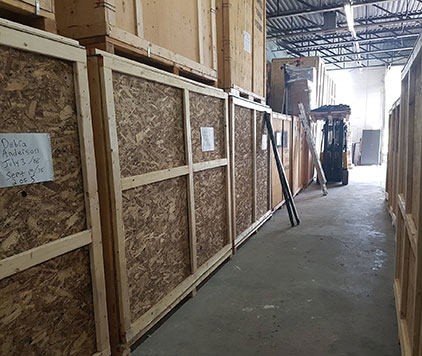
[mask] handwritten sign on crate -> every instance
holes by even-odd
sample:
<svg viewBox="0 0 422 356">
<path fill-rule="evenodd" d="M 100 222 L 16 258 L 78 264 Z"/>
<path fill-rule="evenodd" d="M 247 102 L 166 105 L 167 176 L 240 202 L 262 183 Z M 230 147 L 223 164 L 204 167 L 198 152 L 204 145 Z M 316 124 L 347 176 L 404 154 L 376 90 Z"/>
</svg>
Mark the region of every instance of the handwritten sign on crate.
<svg viewBox="0 0 422 356">
<path fill-rule="evenodd" d="M 8 187 L 20 185 L 30 184 L 54 180 L 50 135 L 47 133 L 0 133 L 0 187 Z"/>
</svg>

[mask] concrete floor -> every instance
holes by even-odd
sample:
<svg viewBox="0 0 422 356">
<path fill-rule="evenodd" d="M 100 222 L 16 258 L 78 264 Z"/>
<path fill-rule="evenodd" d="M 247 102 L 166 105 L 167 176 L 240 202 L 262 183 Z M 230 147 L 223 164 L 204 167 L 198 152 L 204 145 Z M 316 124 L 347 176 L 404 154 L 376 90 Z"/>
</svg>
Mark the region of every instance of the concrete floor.
<svg viewBox="0 0 422 356">
<path fill-rule="evenodd" d="M 282 209 L 240 248 L 234 259 L 224 265 L 200 288 L 196 297 L 189 299 L 133 351 L 133 356 L 149 355 L 166 356 L 215 356 L 219 355 L 242 356 L 257 355 L 262 356 L 328 356 L 400 356 L 397 334 L 393 293 L 394 232 L 385 208 L 383 185 L 383 170 L 379 167 L 355 167 L 351 172 L 349 186 L 329 186 L 329 196 L 322 197 L 318 186 L 313 184 L 295 199 L 302 223 L 298 227 L 290 228 L 286 210 Z"/>
</svg>

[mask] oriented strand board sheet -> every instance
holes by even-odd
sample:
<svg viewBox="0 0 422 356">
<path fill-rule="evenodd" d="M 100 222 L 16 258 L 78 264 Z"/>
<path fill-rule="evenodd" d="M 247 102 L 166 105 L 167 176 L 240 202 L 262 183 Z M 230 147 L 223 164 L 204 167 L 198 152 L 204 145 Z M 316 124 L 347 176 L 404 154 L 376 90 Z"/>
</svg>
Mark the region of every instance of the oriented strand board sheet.
<svg viewBox="0 0 422 356">
<path fill-rule="evenodd" d="M 128 177 L 185 165 L 184 133 L 183 114 L 182 91 L 176 88 L 117 72 L 113 72 L 113 82 L 116 117 L 121 175 L 123 177 Z"/>
<path fill-rule="evenodd" d="M 86 221 L 84 195 L 74 87 L 73 68 L 72 63 L 40 55 L 0 46 L 0 127 L 0 131 L 12 133 L 50 133 L 54 173 L 54 181 L 6 188 L 0 188 L 0 259 L 13 255 L 87 229 Z M 1 151 L 0 158 L 2 162 L 6 159 Z"/>
<path fill-rule="evenodd" d="M 51 356 L 78 355 L 91 356 L 96 352 L 94 314 L 89 256 L 87 248 L 82 248 L 53 259 L 14 275 L 0 281 L 0 355 L 17 355 L 34 356 L 47 355 Z"/>
<path fill-rule="evenodd" d="M 263 216 L 269 209 L 268 198 L 269 200 L 269 169 L 268 165 L 269 161 L 269 147 L 270 149 L 268 134 L 264 119 L 264 113 L 260 112 L 256 112 L 256 175 L 257 179 L 256 188 L 256 220 Z M 266 144 L 263 143 L 265 139 Z"/>
<path fill-rule="evenodd" d="M 134 322 L 164 297 L 190 274 L 188 223 L 187 190 L 186 176 L 172 179 L 163 181 L 129 190 L 123 192 L 123 220 L 125 233 L 126 253 L 131 319 Z"/>
<path fill-rule="evenodd" d="M 195 163 L 214 160 L 221 159 L 226 157 L 225 148 L 225 125 L 224 100 L 217 98 L 191 92 L 190 93 L 190 105 L 191 133 L 193 162 Z M 202 152 L 201 141 L 201 127 L 210 127 L 214 129 L 214 150 Z"/>
<path fill-rule="evenodd" d="M 235 105 L 235 116 L 234 120 L 235 130 L 235 140 L 234 144 L 235 148 L 235 189 L 236 211 L 236 227 L 237 235 L 239 235 L 249 227 L 253 223 L 252 218 L 253 194 L 253 171 L 252 158 L 253 152 L 252 147 L 252 128 L 253 114 L 252 110 Z"/>
<path fill-rule="evenodd" d="M 226 167 L 220 167 L 195 173 L 194 178 L 195 203 L 196 221 L 197 251 L 198 267 L 219 252 L 223 247 L 229 243 L 227 220 L 227 204 L 226 181 Z"/>
</svg>

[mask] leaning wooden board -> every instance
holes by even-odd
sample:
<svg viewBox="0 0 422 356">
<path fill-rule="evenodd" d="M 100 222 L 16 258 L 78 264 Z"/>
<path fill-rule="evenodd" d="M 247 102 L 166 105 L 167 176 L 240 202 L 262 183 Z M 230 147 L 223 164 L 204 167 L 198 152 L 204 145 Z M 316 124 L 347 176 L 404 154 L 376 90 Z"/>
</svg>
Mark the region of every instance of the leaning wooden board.
<svg viewBox="0 0 422 356">
<path fill-rule="evenodd" d="M 404 356 L 417 356 L 422 355 L 421 338 L 422 326 L 422 243 L 421 239 L 422 227 L 422 208 L 421 204 L 422 198 L 421 182 L 422 168 L 422 123 L 420 119 L 422 114 L 422 94 L 420 89 L 422 85 L 422 65 L 421 58 L 422 38 L 419 39 L 402 73 L 402 88 L 401 92 L 398 149 L 396 190 L 398 207 L 396 221 L 396 255 L 394 288 L 401 349 Z"/>
<path fill-rule="evenodd" d="M 22 151 L 15 151 L 12 146 L 5 147 L 7 134 L 25 134 L 45 133 L 50 135 L 54 180 L 0 188 L 0 355 L 89 355 L 104 356 L 110 354 L 108 334 L 100 222 L 92 130 L 91 123 L 85 51 L 77 42 L 0 19 L 0 132 L 3 136 L 2 142 L 1 163 L 22 156 Z M 32 163 L 18 158 L 22 169 Z M 41 159 L 34 154 L 33 160 Z"/>
<path fill-rule="evenodd" d="M 96 152 L 98 168 L 108 301 L 112 351 L 118 354 L 128 355 L 130 346 L 152 327 L 216 268 L 232 254 L 230 174 L 228 126 L 228 98 L 225 92 L 117 56 L 96 50 L 88 59 Z"/>
<path fill-rule="evenodd" d="M 231 138 L 232 188 L 233 235 L 235 239 L 235 245 L 239 246 L 271 216 L 271 180 L 270 145 L 264 118 L 264 113 L 271 113 L 271 109 L 267 106 L 263 105 L 234 96 L 230 96 L 230 126 Z"/>
</svg>

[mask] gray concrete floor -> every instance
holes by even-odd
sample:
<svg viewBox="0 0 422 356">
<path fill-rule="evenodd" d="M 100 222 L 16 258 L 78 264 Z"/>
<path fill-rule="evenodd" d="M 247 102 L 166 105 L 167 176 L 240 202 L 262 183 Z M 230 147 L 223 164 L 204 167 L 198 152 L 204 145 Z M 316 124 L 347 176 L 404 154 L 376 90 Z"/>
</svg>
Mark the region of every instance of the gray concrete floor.
<svg viewBox="0 0 422 356">
<path fill-rule="evenodd" d="M 233 259 L 224 265 L 200 288 L 196 297 L 189 299 L 139 345 L 133 352 L 134 356 L 148 355 L 167 356 L 212 356 L 216 355 L 247 356 L 251 355 L 298 356 L 341 356 L 399 356 L 393 291 L 394 232 L 385 208 L 383 185 L 383 169 L 378 167 L 360 167 L 352 169 L 350 185 L 329 186 L 329 196 L 322 197 L 318 186 L 314 184 L 297 196 L 296 201 L 301 220 L 300 226 L 291 229 L 285 208 L 281 210 L 241 247 Z"/>
</svg>

